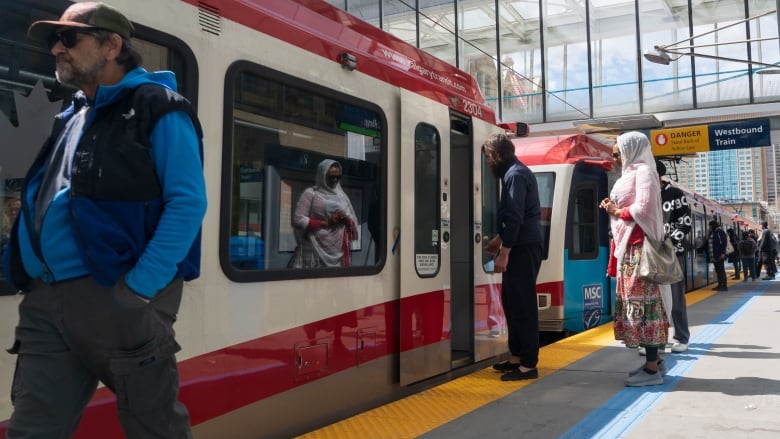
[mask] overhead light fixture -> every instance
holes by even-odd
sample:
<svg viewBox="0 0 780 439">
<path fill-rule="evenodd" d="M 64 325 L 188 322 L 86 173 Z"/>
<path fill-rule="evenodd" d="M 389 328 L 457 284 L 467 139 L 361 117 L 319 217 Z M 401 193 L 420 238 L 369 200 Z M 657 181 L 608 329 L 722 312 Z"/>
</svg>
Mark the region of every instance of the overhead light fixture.
<svg viewBox="0 0 780 439">
<path fill-rule="evenodd" d="M 669 65 L 672 59 L 669 55 L 661 50 L 656 45 L 656 48 L 652 50 L 649 50 L 644 53 L 644 58 L 651 62 L 665 65 Z"/>
<path fill-rule="evenodd" d="M 780 63 L 771 64 L 758 61 L 732 58 L 695 52 L 694 48 L 711 47 L 715 47 L 733 44 L 738 44 L 753 43 L 772 40 L 778 40 L 778 37 L 774 37 L 728 42 L 720 42 L 712 44 L 696 45 L 692 45 L 681 47 L 677 47 L 682 43 L 687 42 L 718 31 L 755 19 L 768 15 L 777 13 L 777 10 L 772 10 L 759 15 L 735 22 L 723 27 L 699 34 L 672 44 L 659 46 L 658 44 L 651 50 L 646 51 L 643 55 L 645 59 L 651 62 L 664 65 L 668 65 L 684 56 L 699 57 L 716 60 L 742 63 L 764 67 L 752 70 L 752 73 L 761 74 L 780 74 Z M 672 55 L 678 56 L 674 59 Z"/>
</svg>

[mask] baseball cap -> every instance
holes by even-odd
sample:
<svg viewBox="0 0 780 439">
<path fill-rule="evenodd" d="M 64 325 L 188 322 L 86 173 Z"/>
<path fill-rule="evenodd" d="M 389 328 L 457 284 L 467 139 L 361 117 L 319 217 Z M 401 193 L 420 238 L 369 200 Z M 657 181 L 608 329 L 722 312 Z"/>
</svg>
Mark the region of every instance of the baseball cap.
<svg viewBox="0 0 780 439">
<path fill-rule="evenodd" d="M 31 24 L 28 30 L 28 35 L 34 40 L 44 42 L 49 41 L 54 32 L 66 28 L 101 29 L 116 33 L 127 39 L 132 37 L 134 30 L 132 23 L 116 9 L 104 3 L 94 2 L 74 3 L 65 10 L 59 20 L 53 21 L 37 21 Z"/>
</svg>

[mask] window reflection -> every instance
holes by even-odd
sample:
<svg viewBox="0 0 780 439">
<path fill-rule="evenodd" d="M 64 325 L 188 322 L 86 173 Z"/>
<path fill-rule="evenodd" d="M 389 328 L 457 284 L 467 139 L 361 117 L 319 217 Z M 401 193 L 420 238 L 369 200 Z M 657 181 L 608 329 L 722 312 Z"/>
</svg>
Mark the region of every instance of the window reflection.
<svg viewBox="0 0 780 439">
<path fill-rule="evenodd" d="M 376 244 L 379 235 L 381 182 L 380 171 L 383 120 L 376 110 L 332 96 L 331 92 L 264 69 L 264 73 L 244 71 L 235 75 L 235 98 L 233 116 L 233 175 L 229 251 L 230 264 L 237 270 L 250 271 L 351 268 L 376 265 L 380 254 Z"/>
<path fill-rule="evenodd" d="M 439 271 L 440 263 L 440 205 L 439 201 L 440 187 L 440 157 L 441 140 L 437 129 L 431 125 L 419 124 L 415 129 L 415 226 L 415 264 L 418 275 L 422 277 L 435 275 Z"/>
</svg>

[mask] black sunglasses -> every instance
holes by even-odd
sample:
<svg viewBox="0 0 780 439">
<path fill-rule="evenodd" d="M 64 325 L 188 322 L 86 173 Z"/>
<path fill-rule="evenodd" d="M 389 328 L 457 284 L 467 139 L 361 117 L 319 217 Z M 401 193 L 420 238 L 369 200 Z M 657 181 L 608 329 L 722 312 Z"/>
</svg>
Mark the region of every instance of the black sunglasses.
<svg viewBox="0 0 780 439">
<path fill-rule="evenodd" d="M 612 155 L 614 159 L 616 159 L 620 158 L 620 152 L 613 152 Z"/>
<path fill-rule="evenodd" d="M 326 177 L 328 181 L 338 181 L 343 177 L 340 175 L 327 175 L 327 177 Z"/>
<path fill-rule="evenodd" d="M 91 30 L 72 28 L 53 33 L 49 40 L 49 48 L 53 48 L 57 42 L 61 42 L 65 48 L 71 49 L 77 45 L 79 41 L 78 34 L 89 35 L 95 35 L 95 31 Z"/>
</svg>

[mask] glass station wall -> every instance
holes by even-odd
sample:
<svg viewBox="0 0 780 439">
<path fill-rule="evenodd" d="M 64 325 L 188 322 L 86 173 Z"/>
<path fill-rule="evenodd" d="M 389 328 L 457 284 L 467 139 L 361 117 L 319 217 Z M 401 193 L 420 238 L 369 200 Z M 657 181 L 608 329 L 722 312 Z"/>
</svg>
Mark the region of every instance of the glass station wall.
<svg viewBox="0 0 780 439">
<path fill-rule="evenodd" d="M 765 64 L 780 64 L 778 36 L 778 0 L 595 0 L 554 2 L 545 0 L 328 0 L 333 4 L 470 73 L 477 79 L 485 96 L 504 121 L 521 120 L 530 123 L 538 123 L 780 101 L 780 75 L 755 74 L 768 68 Z M 668 46 L 680 53 L 692 51 L 703 56 L 671 55 L 668 64 L 653 63 L 642 56 L 656 46 Z M 706 55 L 732 59 L 710 59 Z"/>
</svg>

